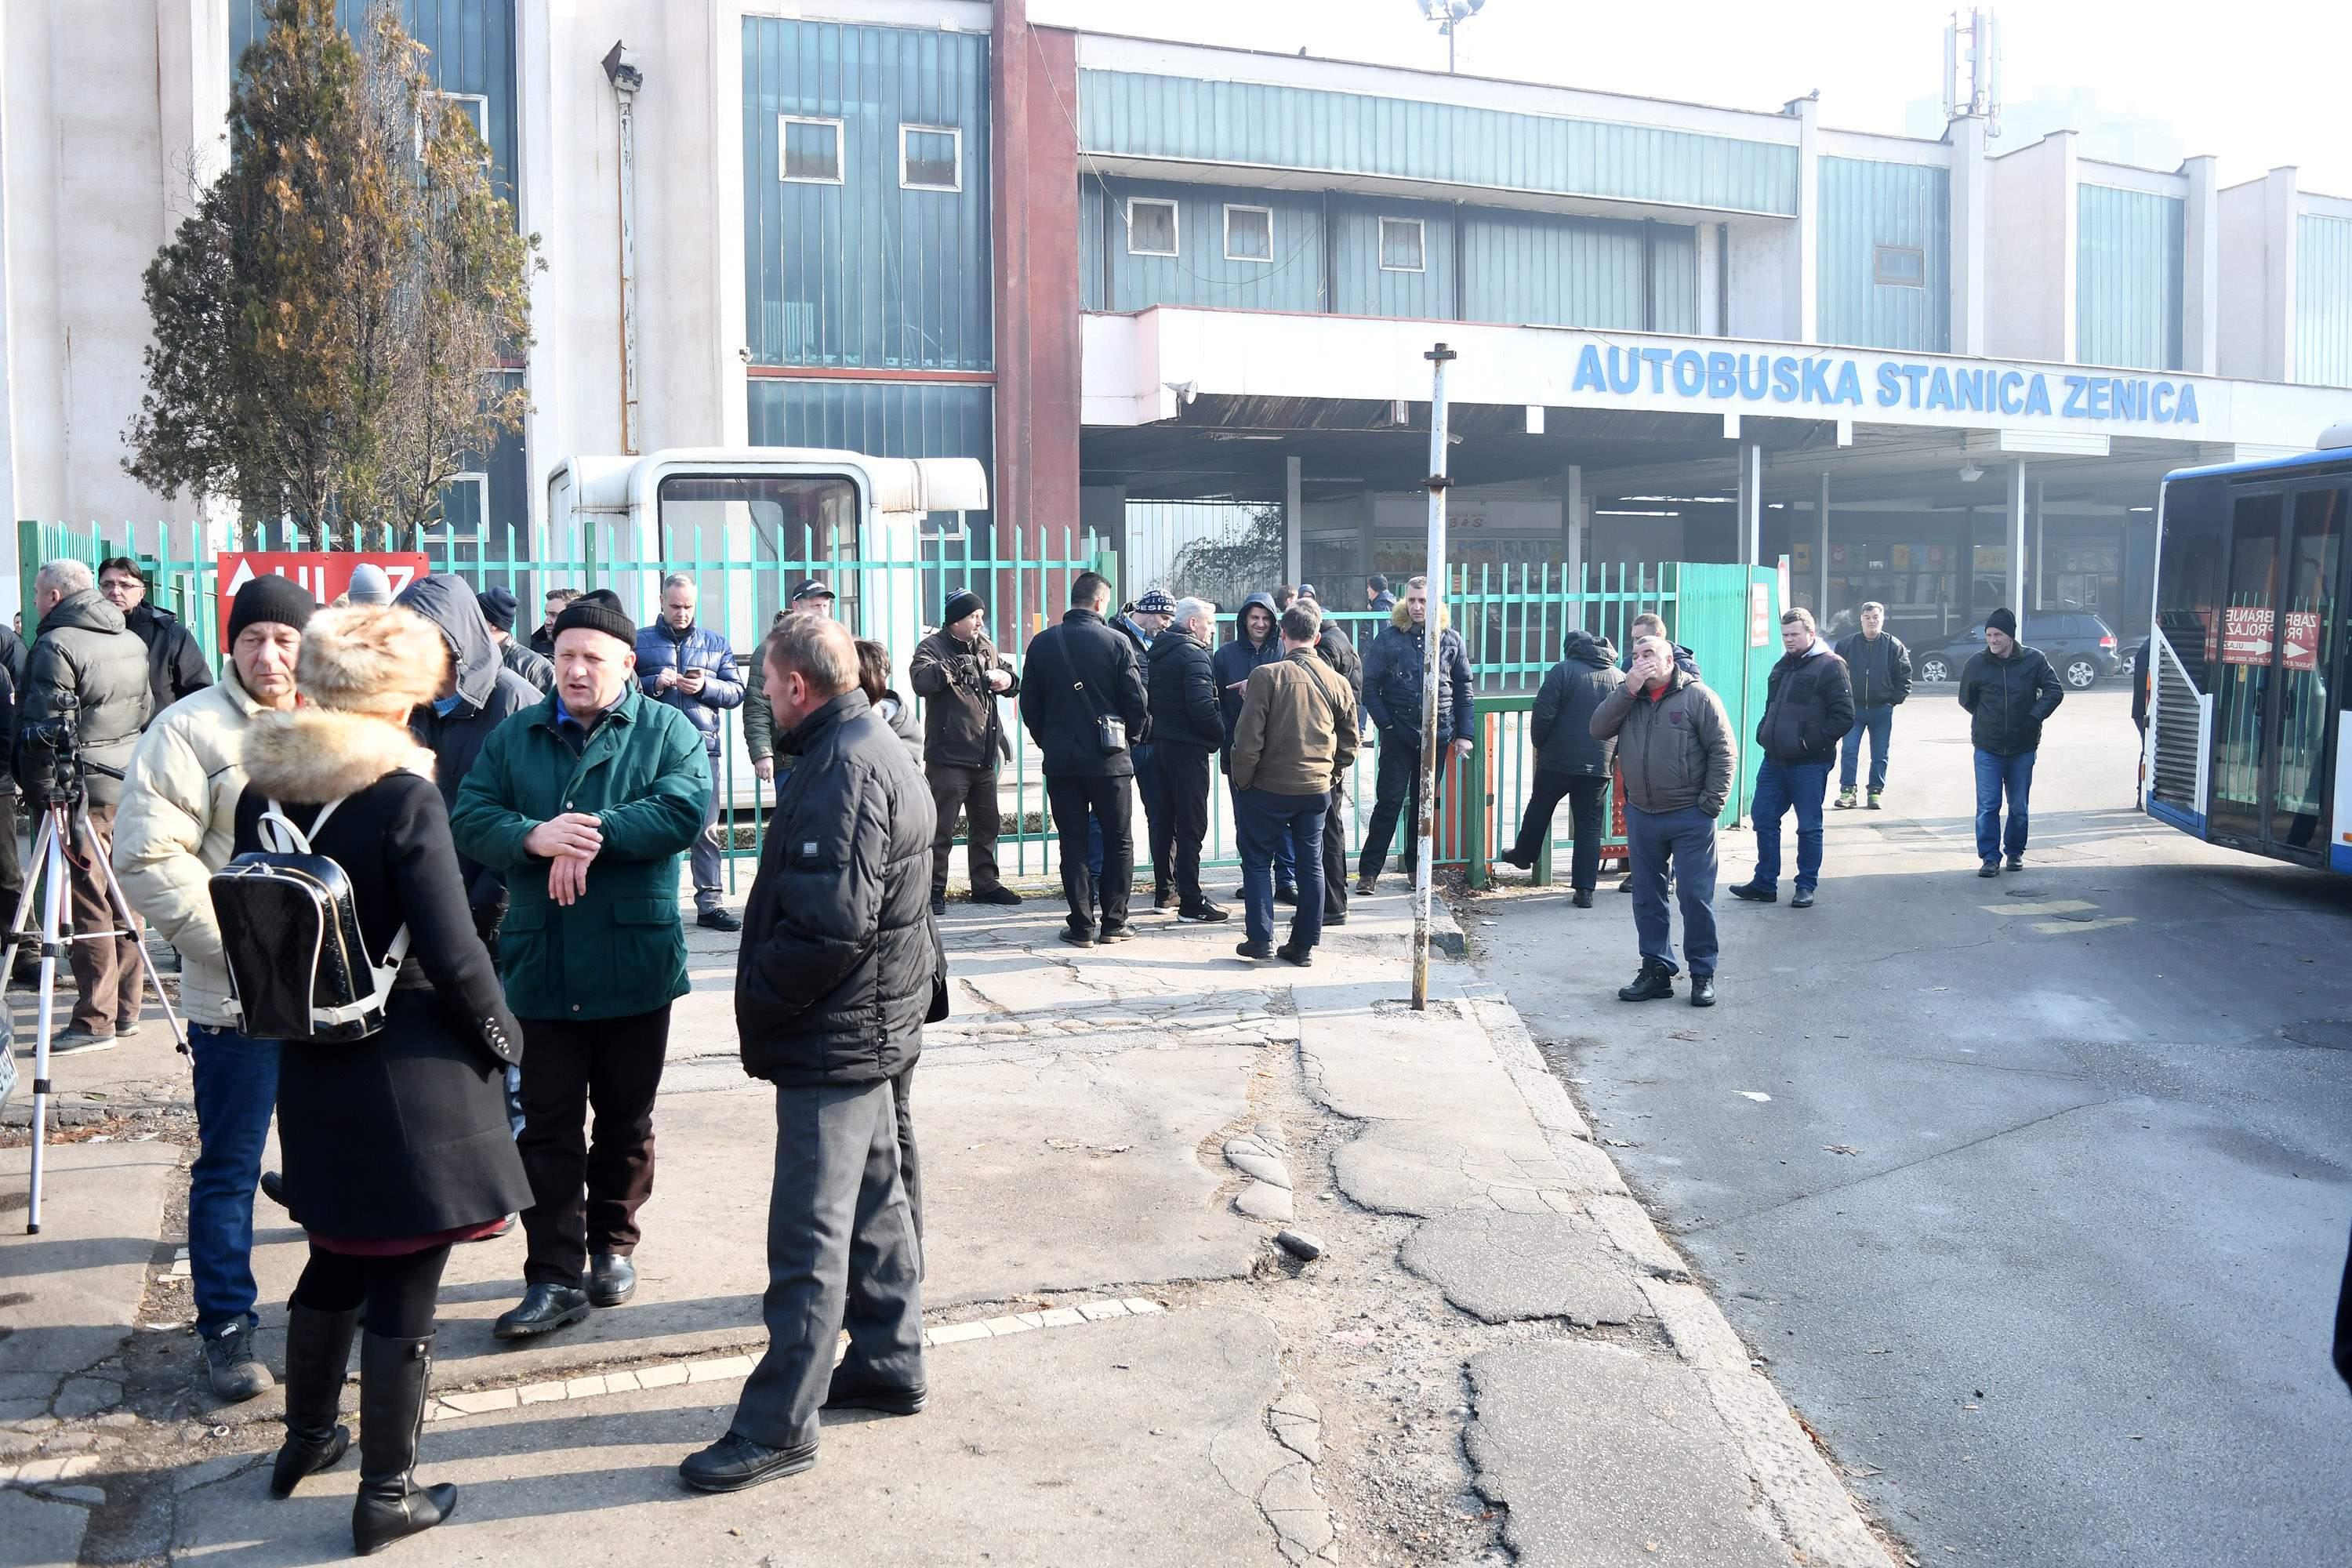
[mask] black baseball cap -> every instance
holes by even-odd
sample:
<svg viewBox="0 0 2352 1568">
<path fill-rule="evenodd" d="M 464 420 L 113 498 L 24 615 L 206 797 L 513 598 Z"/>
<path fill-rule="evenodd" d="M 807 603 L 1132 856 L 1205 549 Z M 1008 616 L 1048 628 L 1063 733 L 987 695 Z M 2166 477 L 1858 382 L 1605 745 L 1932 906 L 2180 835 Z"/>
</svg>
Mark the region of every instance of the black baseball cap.
<svg viewBox="0 0 2352 1568">
<path fill-rule="evenodd" d="M 835 598 L 836 595 L 824 579 L 814 577 L 804 579 L 793 588 L 790 595 L 790 602 L 797 604 L 803 600 L 820 597 L 829 599 Z"/>
</svg>

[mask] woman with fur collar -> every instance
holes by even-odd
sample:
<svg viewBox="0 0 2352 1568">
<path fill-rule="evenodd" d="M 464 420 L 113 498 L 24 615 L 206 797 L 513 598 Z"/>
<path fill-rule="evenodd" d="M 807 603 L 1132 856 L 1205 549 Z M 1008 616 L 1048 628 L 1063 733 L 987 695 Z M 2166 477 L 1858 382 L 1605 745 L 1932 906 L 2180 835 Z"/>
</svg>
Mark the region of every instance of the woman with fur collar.
<svg viewBox="0 0 2352 1568">
<path fill-rule="evenodd" d="M 383 954 L 404 925 L 411 941 L 378 1034 L 348 1043 L 285 1042 L 278 1103 L 287 1207 L 310 1234 L 310 1259 L 290 1300 L 286 1359 L 287 1436 L 270 1484 L 277 1496 L 341 1458 L 350 1436 L 334 1419 L 352 1338 L 361 1335 L 361 1481 L 352 1523 L 355 1548 L 363 1555 L 440 1521 L 454 1506 L 454 1487 L 416 1485 L 413 1474 L 434 1342 L 434 1300 L 451 1245 L 486 1232 L 531 1199 L 506 1114 L 503 1068 L 519 1056 L 521 1037 L 470 914 L 431 752 L 417 744 L 406 726 L 412 709 L 435 698 L 448 669 L 448 646 L 432 623 L 404 607 L 360 605 L 319 612 L 307 627 L 297 670 L 300 707 L 256 718 L 246 743 L 248 784 L 236 810 L 236 852 L 261 849 L 258 821 L 271 805 L 308 834 L 327 803 L 339 803 L 310 842 L 344 869 L 368 952 Z"/>
</svg>

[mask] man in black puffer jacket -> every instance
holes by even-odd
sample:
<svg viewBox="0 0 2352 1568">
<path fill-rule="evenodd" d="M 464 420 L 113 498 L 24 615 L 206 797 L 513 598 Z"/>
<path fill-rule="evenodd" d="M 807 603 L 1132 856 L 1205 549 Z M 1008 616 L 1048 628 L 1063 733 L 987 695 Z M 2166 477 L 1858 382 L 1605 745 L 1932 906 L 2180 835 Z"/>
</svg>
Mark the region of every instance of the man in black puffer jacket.
<svg viewBox="0 0 2352 1568">
<path fill-rule="evenodd" d="M 1764 754 L 1749 811 L 1757 843 L 1757 866 L 1750 881 L 1729 889 L 1736 898 L 1759 902 L 1777 902 L 1780 854 L 1780 817 L 1793 809 L 1797 822 L 1797 865 L 1790 908 L 1812 906 L 1822 857 L 1822 811 L 1832 760 L 1854 720 L 1853 694 L 1845 664 L 1817 634 L 1810 611 L 1791 607 L 1780 617 L 1784 656 L 1768 674 L 1768 701 L 1755 736 Z"/>
<path fill-rule="evenodd" d="M 1392 610 L 1391 626 L 1377 637 L 1364 663 L 1364 704 L 1380 732 L 1375 803 L 1360 855 L 1357 894 L 1372 894 L 1394 838 L 1399 817 L 1412 803 L 1402 867 L 1409 879 L 1417 875 L 1417 837 L 1412 836 L 1419 819 L 1424 655 L 1428 595 L 1424 577 L 1408 581 L 1405 599 Z M 1474 719 L 1472 675 L 1460 635 L 1445 625 L 1441 605 L 1436 725 L 1431 743 L 1467 755 Z M 1442 785 L 1448 757 L 1439 756 L 1436 775 Z"/>
<path fill-rule="evenodd" d="M 1150 819 L 1151 854 L 1159 884 L 1174 886 L 1180 921 L 1217 921 L 1228 918 L 1228 910 L 1207 899 L 1200 885 L 1200 854 L 1209 824 L 1210 757 L 1223 747 L 1224 734 L 1209 641 L 1213 635 L 1213 606 L 1198 598 L 1187 598 L 1176 604 L 1168 626 L 1154 638 L 1147 658 L 1147 686 L 1155 754 L 1161 779 L 1161 811 Z"/>
<path fill-rule="evenodd" d="M 2016 615 L 2006 607 L 1996 607 L 1985 619 L 1986 651 L 1974 655 L 1962 670 L 1958 693 L 1958 703 L 1970 713 L 1976 785 L 1976 836 L 1980 878 L 1999 876 L 2005 849 L 2007 870 L 2021 870 L 2029 827 L 2029 797 L 2042 725 L 2064 700 L 2064 689 L 2042 652 L 2018 642 Z M 2010 813 L 2005 833 L 2000 816 L 2005 795 Z"/>
<path fill-rule="evenodd" d="M 1040 746 L 1051 811 L 1060 839 L 1061 873 L 1070 917 L 1061 939 L 1077 947 L 1126 941 L 1134 864 L 1132 832 L 1133 745 L 1150 739 L 1150 721 L 1139 661 L 1129 638 L 1110 627 L 1103 617 L 1110 598 L 1108 580 L 1091 571 L 1078 574 L 1071 589 L 1071 606 L 1060 623 L 1037 634 L 1025 651 L 1019 708 L 1024 725 Z M 1099 935 L 1095 880 L 1088 868 L 1088 815 L 1101 828 L 1103 853 L 1099 891 Z M 1116 719 L 1125 725 L 1127 745 L 1115 752 L 1104 751 L 1100 720 Z"/>
<path fill-rule="evenodd" d="M 1885 606 L 1873 600 L 1859 606 L 1860 629 L 1837 642 L 1834 651 L 1848 666 L 1855 709 L 1855 723 L 1843 741 L 1838 809 L 1853 809 L 1861 746 L 1866 735 L 1871 744 L 1872 760 L 1867 780 L 1867 809 L 1879 810 L 1885 787 L 1895 708 L 1907 700 L 1913 675 L 1910 652 L 1900 639 L 1884 630 Z"/>
<path fill-rule="evenodd" d="M 1571 882 L 1574 907 L 1591 908 L 1605 825 L 1601 810 L 1615 753 L 1615 739 L 1592 736 L 1589 722 L 1601 702 L 1624 682 L 1609 640 L 1577 628 L 1564 636 L 1562 660 L 1549 672 L 1530 712 L 1529 741 L 1535 752 L 1535 768 L 1529 800 L 1513 848 L 1499 858 L 1522 869 L 1532 868 L 1550 830 L 1553 814 L 1563 795 L 1570 800 L 1573 828 Z"/>
<path fill-rule="evenodd" d="M 815 1462 L 820 1407 L 859 1407 L 913 1415 L 925 1402 L 918 1213 L 898 1116 L 937 994 L 943 1006 L 945 961 L 929 904 L 935 808 L 907 747 L 871 710 L 857 683 L 857 652 L 845 628 L 827 618 L 796 615 L 767 638 L 758 666 L 784 749 L 800 759 L 783 781 L 747 905 L 738 966 L 736 1014 L 745 1071 L 775 1084 L 777 1124 L 763 1317 L 771 1342 L 745 1385 L 727 1435 L 681 1463 L 681 1479 L 698 1490 L 730 1491 L 807 1468 Z M 834 1347 L 846 1326 L 850 1347 L 836 1370 Z"/>
</svg>

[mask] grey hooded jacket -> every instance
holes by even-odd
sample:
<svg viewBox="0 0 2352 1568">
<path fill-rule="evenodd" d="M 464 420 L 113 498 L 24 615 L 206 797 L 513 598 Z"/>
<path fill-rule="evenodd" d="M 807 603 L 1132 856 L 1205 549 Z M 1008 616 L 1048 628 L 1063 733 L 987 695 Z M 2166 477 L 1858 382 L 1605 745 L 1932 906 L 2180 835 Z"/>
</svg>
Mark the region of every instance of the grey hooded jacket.
<svg viewBox="0 0 2352 1568">
<path fill-rule="evenodd" d="M 446 805 L 454 807 L 459 787 L 491 732 L 509 718 L 543 700 L 541 691 L 505 666 L 470 585 L 458 576 L 436 574 L 420 578 L 401 594 L 394 602 L 432 620 L 440 629 L 457 664 L 457 689 L 449 712 L 429 703 L 413 710 L 409 728 L 418 742 L 436 753 L 436 782 Z M 503 904 L 504 886 L 499 875 L 462 856 L 459 866 L 478 919 L 488 908 Z"/>
</svg>

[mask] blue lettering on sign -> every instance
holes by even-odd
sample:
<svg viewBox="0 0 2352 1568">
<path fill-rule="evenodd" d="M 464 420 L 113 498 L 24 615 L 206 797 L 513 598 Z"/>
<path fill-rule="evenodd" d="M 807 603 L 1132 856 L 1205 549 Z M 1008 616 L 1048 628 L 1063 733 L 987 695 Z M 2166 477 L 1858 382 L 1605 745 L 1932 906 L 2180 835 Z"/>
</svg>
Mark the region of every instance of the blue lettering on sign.
<svg viewBox="0 0 2352 1568">
<path fill-rule="evenodd" d="M 1875 362 L 1868 398 L 1879 407 L 1938 412 L 1998 414 L 2006 417 L 2186 424 L 2200 422 L 2193 383 L 2125 376 L 2060 375 L 2055 405 L 2051 376 L 1988 365 L 1949 365 L 1884 360 Z M 1862 360 L 1850 356 L 1780 354 L 1588 344 L 1580 348 L 1570 389 L 1573 393 L 1673 395 L 1678 398 L 1863 407 L 1866 404 Z"/>
</svg>

